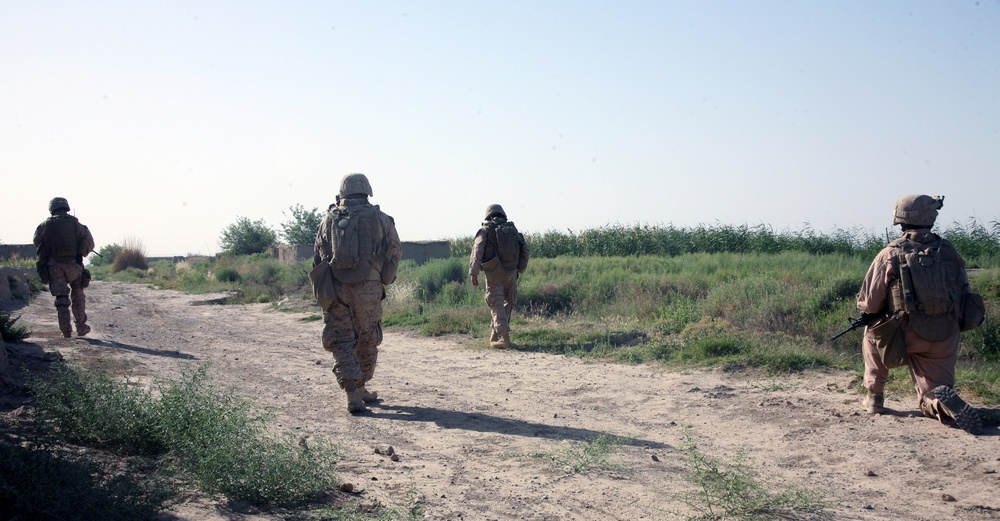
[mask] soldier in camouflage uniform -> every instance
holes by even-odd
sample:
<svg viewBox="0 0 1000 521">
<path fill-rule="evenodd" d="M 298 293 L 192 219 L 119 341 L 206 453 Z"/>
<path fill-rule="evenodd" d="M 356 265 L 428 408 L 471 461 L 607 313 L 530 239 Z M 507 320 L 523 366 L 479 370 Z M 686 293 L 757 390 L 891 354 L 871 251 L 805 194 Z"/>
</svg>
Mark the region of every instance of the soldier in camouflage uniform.
<svg viewBox="0 0 1000 521">
<path fill-rule="evenodd" d="M 981 419 L 977 411 L 962 400 L 953 390 L 964 295 L 970 291 L 964 261 L 949 242 L 933 233 L 931 229 L 943 204 L 943 198 L 924 195 L 911 195 L 901 198 L 896 204 L 893 224 L 902 226 L 902 237 L 892 242 L 879 253 L 871 264 L 857 298 L 857 306 L 863 314 L 897 316 L 906 350 L 909 370 L 916 390 L 918 406 L 924 415 L 943 422 L 947 419 L 970 433 L 977 434 L 981 429 Z M 936 250 L 936 256 L 919 262 L 929 266 L 938 262 L 944 271 L 941 284 L 933 285 L 943 293 L 939 299 L 950 303 L 947 312 L 932 315 L 916 310 L 907 310 L 907 284 L 902 284 L 900 252 Z M 888 369 L 879 355 L 872 326 L 867 326 L 863 338 L 862 352 L 865 364 L 864 385 L 868 391 L 862 405 L 868 413 L 881 413 L 884 409 L 884 388 L 888 375 Z M 913 268 L 904 266 L 911 274 Z M 922 297 L 917 291 L 916 300 Z"/>
<path fill-rule="evenodd" d="M 84 280 L 83 258 L 94 250 L 94 240 L 87 226 L 83 225 L 76 217 L 68 214 L 70 207 L 67 200 L 61 197 L 55 197 L 49 203 L 50 217 L 41 223 L 36 229 L 33 240 L 38 258 L 39 272 L 43 279 L 47 278 L 50 292 L 55 298 L 55 306 L 60 330 L 65 338 L 71 338 L 73 321 L 75 322 L 77 335 L 83 337 L 92 330 L 87 323 L 85 287 L 89 280 Z"/>
<path fill-rule="evenodd" d="M 323 348 L 332 353 L 335 363 L 333 371 L 341 388 L 346 392 L 348 412 L 353 413 L 365 412 L 367 403 L 377 402 L 377 393 L 368 390 L 366 385 L 373 377 L 382 336 L 382 301 L 385 296 L 384 284 L 393 283 L 401 254 L 401 244 L 392 218 L 367 200 L 373 193 L 369 180 L 362 174 L 349 174 L 342 179 L 336 205 L 331 205 L 317 230 L 314 253 L 314 267 L 323 262 L 331 263 L 336 300 L 324 311 Z"/>
<path fill-rule="evenodd" d="M 500 204 L 492 204 L 487 207 L 484 223 L 477 232 L 470 257 L 469 272 L 473 286 L 479 286 L 478 276 L 481 270 L 486 274 L 486 285 L 485 300 L 491 312 L 492 318 L 490 343 L 492 347 L 505 348 L 510 346 L 510 317 L 516 302 L 518 278 L 525 270 L 529 259 L 529 251 L 523 236 L 508 219 Z"/>
</svg>

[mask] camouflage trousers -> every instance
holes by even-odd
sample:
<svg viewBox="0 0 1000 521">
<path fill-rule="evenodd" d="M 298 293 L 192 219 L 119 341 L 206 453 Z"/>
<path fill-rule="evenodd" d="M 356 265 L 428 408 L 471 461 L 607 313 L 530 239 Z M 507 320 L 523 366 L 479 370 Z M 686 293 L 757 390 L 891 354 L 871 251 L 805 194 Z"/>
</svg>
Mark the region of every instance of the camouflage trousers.
<svg viewBox="0 0 1000 521">
<path fill-rule="evenodd" d="M 491 312 L 492 318 L 492 329 L 495 334 L 501 334 L 509 332 L 509 322 L 512 311 L 516 302 L 518 275 L 516 271 L 509 273 L 500 268 L 486 273 L 485 301 Z"/>
<path fill-rule="evenodd" d="M 332 353 L 335 363 L 333 371 L 339 384 L 343 389 L 345 381 L 367 382 L 373 377 L 378 355 L 378 349 L 383 337 L 381 324 L 384 289 L 379 280 L 368 280 L 350 284 L 335 280 L 336 299 L 334 304 L 324 312 L 324 324 L 322 339 L 324 349 Z"/>
<path fill-rule="evenodd" d="M 85 288 L 81 288 L 83 270 L 83 266 L 75 262 L 56 262 L 49 265 L 49 291 L 55 298 L 55 306 L 60 330 L 65 334 L 72 333 L 72 325 L 70 313 L 72 310 L 72 317 L 78 327 L 87 323 Z"/>
<path fill-rule="evenodd" d="M 955 369 L 959 349 L 959 332 L 957 326 L 952 337 L 941 341 L 929 341 L 916 334 L 906 321 L 900 323 L 907 348 L 908 366 L 917 396 L 918 407 L 926 398 L 933 399 L 931 391 L 939 386 L 955 387 Z M 889 371 L 881 361 L 873 338 L 867 331 L 863 337 L 862 353 L 865 364 L 864 383 L 865 388 L 874 394 L 883 394 Z"/>
</svg>

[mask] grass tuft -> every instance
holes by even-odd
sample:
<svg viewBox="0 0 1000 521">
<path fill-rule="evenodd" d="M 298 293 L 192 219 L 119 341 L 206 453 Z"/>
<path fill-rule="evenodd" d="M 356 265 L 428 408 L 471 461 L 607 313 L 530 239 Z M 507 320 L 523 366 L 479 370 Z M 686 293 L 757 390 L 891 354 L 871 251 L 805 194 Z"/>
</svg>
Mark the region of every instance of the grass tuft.
<svg viewBox="0 0 1000 521">
<path fill-rule="evenodd" d="M 145 248 L 141 241 L 135 237 L 126 237 L 114 258 L 112 266 L 112 272 L 117 273 L 128 269 L 143 270 L 147 270 L 149 267 L 146 257 Z"/>
</svg>

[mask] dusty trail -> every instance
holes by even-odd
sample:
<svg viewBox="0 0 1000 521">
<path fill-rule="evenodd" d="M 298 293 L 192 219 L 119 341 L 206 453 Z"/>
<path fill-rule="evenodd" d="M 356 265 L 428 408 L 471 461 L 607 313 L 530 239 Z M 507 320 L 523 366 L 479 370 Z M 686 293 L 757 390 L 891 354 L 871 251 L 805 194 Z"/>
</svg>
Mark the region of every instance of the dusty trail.
<svg viewBox="0 0 1000 521">
<path fill-rule="evenodd" d="M 777 488 L 793 485 L 825 491 L 835 519 L 1000 519 L 1000 439 L 994 426 L 977 438 L 914 415 L 912 396 L 887 396 L 890 415 L 859 415 L 858 396 L 851 391 L 853 374 L 839 372 L 761 379 L 709 371 L 669 372 L 653 365 L 632 366 L 590 362 L 560 356 L 488 349 L 451 338 L 427 338 L 400 331 L 387 332 L 372 387 L 383 401 L 367 415 L 350 417 L 332 377 L 330 356 L 319 347 L 321 323 L 300 321 L 304 314 L 280 312 L 269 305 L 228 306 L 195 304 L 207 298 L 115 282 L 95 282 L 89 290 L 88 308 L 94 332 L 87 339 L 59 339 L 50 297 L 44 295 L 19 312 L 36 333 L 17 349 L 57 351 L 68 360 L 125 369 L 137 376 L 166 380 L 209 361 L 212 381 L 233 388 L 277 412 L 280 427 L 308 437 L 333 437 L 351 449 L 338 474 L 358 487 L 362 501 L 401 509 L 419 499 L 426 519 L 469 520 L 545 520 L 672 519 L 667 512 L 679 506 L 670 495 L 690 487 L 681 477 L 684 435 L 689 432 L 702 452 L 729 462 L 741 447 L 746 449 L 757 470 Z M 629 439 L 611 457 L 612 466 L 576 473 L 530 454 L 557 455 L 572 444 L 590 441 L 602 434 Z M 207 499 L 193 499 L 174 508 L 164 519 L 264 520 L 281 518 L 274 512 L 234 512 Z M 399 456 L 399 462 L 375 451 L 390 445 Z"/>
</svg>

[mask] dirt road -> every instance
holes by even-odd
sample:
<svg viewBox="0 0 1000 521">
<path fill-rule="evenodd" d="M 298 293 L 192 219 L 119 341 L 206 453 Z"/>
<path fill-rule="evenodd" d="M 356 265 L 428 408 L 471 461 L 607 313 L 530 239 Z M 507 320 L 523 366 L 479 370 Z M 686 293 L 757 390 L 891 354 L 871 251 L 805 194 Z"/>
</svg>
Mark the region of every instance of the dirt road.
<svg viewBox="0 0 1000 521">
<path fill-rule="evenodd" d="M 775 490 L 792 485 L 824 491 L 834 519 L 1000 519 L 1000 436 L 995 426 L 976 437 L 915 415 L 913 396 L 887 396 L 888 415 L 860 415 L 853 374 L 841 372 L 757 379 L 711 371 L 671 372 L 654 365 L 618 365 L 512 350 L 492 350 L 460 338 L 427 338 L 403 331 L 387 331 L 376 375 L 370 386 L 383 400 L 370 414 L 350 417 L 331 373 L 331 356 L 320 348 L 321 323 L 301 321 L 305 314 L 281 312 L 266 304 L 243 306 L 195 305 L 207 298 L 115 282 L 95 282 L 88 291 L 92 333 L 87 339 L 60 339 L 49 295 L 18 311 L 35 332 L 26 347 L 60 352 L 69 361 L 126 369 L 134 375 L 167 380 L 209 361 L 213 382 L 233 388 L 276 412 L 281 428 L 309 437 L 330 437 L 350 448 L 338 471 L 341 478 L 357 485 L 362 502 L 404 509 L 419 500 L 426 519 L 469 520 L 602 520 L 673 519 L 669 512 L 680 506 L 672 495 L 691 487 L 684 479 L 683 452 L 685 433 L 691 434 L 700 452 L 729 462 L 744 447 L 753 465 Z M 578 473 L 532 454 L 557 456 L 602 434 L 630 440 L 613 449 L 610 466 L 593 467 Z M 203 498 L 178 505 L 164 519 L 279 520 L 275 512 L 236 512 Z M 400 461 L 375 452 L 392 446 Z"/>
</svg>

